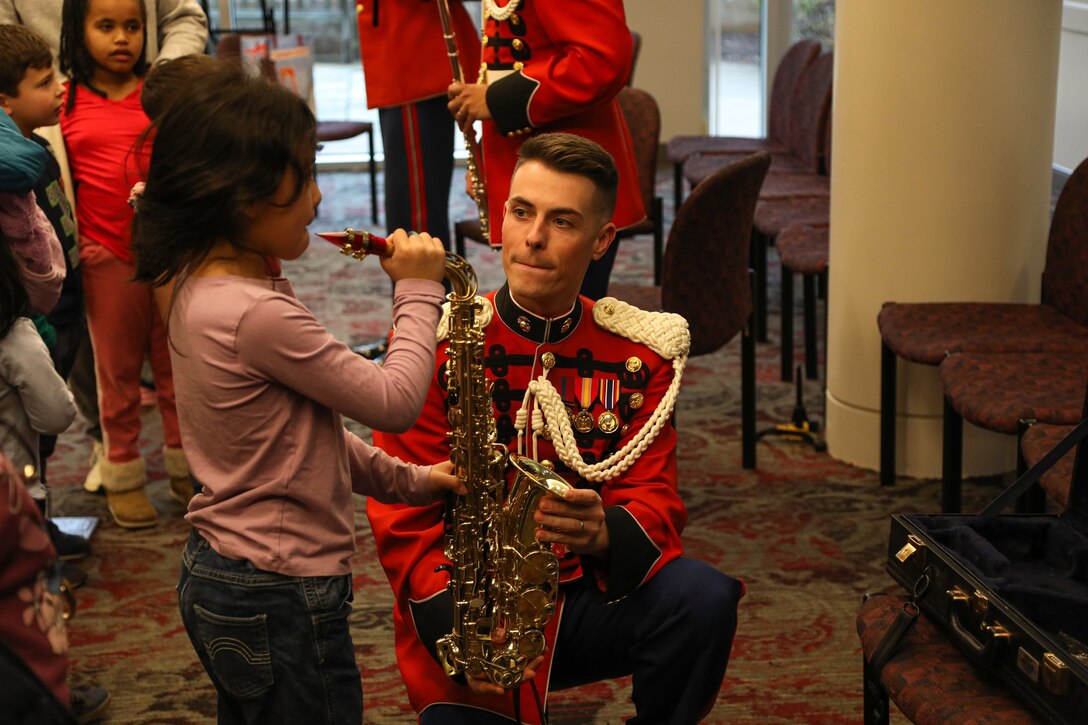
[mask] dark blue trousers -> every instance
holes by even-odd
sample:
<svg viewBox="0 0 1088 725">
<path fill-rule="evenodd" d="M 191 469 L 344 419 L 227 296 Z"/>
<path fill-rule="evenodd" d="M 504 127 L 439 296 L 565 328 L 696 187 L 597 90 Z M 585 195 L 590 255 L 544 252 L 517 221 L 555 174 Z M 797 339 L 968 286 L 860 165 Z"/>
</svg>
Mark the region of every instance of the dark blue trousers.
<svg viewBox="0 0 1088 725">
<path fill-rule="evenodd" d="M 682 558 L 667 564 L 654 578 L 629 597 L 608 605 L 591 597 L 581 583 L 567 587 L 551 673 L 551 690 L 558 690 L 597 681 L 632 675 L 632 699 L 637 715 L 627 722 L 642 725 L 677 725 L 697 722 L 713 705 L 724 676 L 736 627 L 736 613 L 742 584 L 701 561 Z M 434 705 L 421 714 L 420 725 L 508 725 L 509 720 L 477 710 L 449 705 Z"/>
<path fill-rule="evenodd" d="M 449 202 L 453 170 L 454 120 L 446 106 L 448 100 L 445 95 L 402 106 L 378 109 L 385 156 L 384 188 L 386 223 L 389 232 L 401 227 L 407 231 L 426 232 L 440 239 L 451 249 L 450 239 Z"/>
</svg>

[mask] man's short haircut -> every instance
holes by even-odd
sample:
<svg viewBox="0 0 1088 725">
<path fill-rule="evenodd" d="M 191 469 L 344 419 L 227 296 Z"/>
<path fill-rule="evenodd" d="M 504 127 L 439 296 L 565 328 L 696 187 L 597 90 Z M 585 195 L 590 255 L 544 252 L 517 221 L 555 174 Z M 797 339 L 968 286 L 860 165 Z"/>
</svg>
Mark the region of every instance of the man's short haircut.
<svg viewBox="0 0 1088 725">
<path fill-rule="evenodd" d="M 29 68 L 41 69 L 53 66 L 53 57 L 50 48 L 42 38 L 24 26 L 11 24 L 0 24 L 0 93 L 13 97 L 18 97 L 18 87 L 25 77 Z"/>
<path fill-rule="evenodd" d="M 154 66 L 147 76 L 141 94 L 141 105 L 145 113 L 151 121 L 158 121 L 160 117 L 174 101 L 185 97 L 188 84 L 193 80 L 215 73 L 223 68 L 221 61 L 210 55 L 198 53 L 177 57 Z"/>
<path fill-rule="evenodd" d="M 515 171 L 526 162 L 535 161 L 554 171 L 581 176 L 588 179 L 597 191 L 596 206 L 606 221 L 611 220 L 616 203 L 619 174 L 612 156 L 594 141 L 570 133 L 545 133 L 528 138 L 520 148 Z"/>
</svg>

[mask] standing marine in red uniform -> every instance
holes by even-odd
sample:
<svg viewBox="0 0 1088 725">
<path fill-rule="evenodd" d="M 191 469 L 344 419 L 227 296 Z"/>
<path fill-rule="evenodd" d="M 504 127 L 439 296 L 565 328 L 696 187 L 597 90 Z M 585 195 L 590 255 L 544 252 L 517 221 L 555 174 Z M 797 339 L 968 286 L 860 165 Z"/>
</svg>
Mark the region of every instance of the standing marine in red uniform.
<svg viewBox="0 0 1088 725">
<path fill-rule="evenodd" d="M 501 245 L 501 218 L 519 148 L 528 135 L 540 132 L 566 132 L 592 139 L 611 154 L 620 172 L 620 187 L 613 221 L 619 229 L 637 223 L 645 217 L 631 139 L 615 97 L 631 75 L 632 37 L 626 22 L 622 0 L 504 0 L 483 0 L 482 61 L 478 85 L 450 85 L 450 109 L 462 125 L 483 119 L 482 151 L 490 218 L 494 219 L 491 244 Z M 590 268 L 582 293 L 593 299 L 604 297 L 617 245 L 613 244 L 607 254 Z"/>
<path fill-rule="evenodd" d="M 447 107 L 446 91 L 452 76 L 436 0 L 361 0 L 356 8 L 368 108 L 378 108 L 385 155 L 385 208 L 387 228 L 425 231 L 443 240 L 449 240 L 448 200 L 452 178 L 455 127 Z M 474 40 L 476 29 L 460 0 L 448 0 L 462 63 L 469 72 L 479 61 L 479 49 Z"/>
<path fill-rule="evenodd" d="M 395 594 L 395 633 L 398 662 L 421 724 L 538 722 L 536 696 L 545 704 L 548 691 L 632 673 L 637 723 L 693 723 L 712 706 L 728 660 L 742 584 L 705 563 L 683 557 L 680 537 L 688 516 L 677 491 L 676 434 L 670 418 L 689 346 L 686 322 L 675 314 L 644 312 L 609 297 L 595 303 L 577 292 L 588 262 L 604 253 L 616 233 L 611 219 L 617 176 L 612 160 L 597 144 L 569 134 L 542 134 L 525 143 L 503 219 L 503 262 L 508 284 L 483 298 L 478 320 L 485 331 L 484 365 L 492 390 L 497 441 L 550 466 L 576 487 L 563 499 L 543 498 L 534 515 L 537 540 L 551 544 L 561 563 L 557 613 L 544 630 L 548 648 L 542 661 L 530 664 L 532 682 L 510 691 L 472 679 L 460 682 L 446 676 L 436 657 L 436 640 L 453 629 L 453 607 L 446 570 L 444 504 L 417 509 L 368 501 L 367 509 L 380 557 Z M 438 460 L 449 455 L 445 341 L 440 341 L 435 379 L 416 427 L 402 436 L 374 434 L 375 445 L 407 461 Z M 566 410 L 553 419 L 544 411 L 550 396 L 559 396 Z M 553 444 L 557 440 L 572 442 L 573 451 Z"/>
</svg>

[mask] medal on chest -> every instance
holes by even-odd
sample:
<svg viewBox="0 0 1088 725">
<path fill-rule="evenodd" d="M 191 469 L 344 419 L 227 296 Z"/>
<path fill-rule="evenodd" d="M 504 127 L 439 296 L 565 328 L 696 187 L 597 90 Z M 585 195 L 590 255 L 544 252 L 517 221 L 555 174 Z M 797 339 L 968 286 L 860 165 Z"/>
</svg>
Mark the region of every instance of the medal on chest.
<svg viewBox="0 0 1088 725">
<path fill-rule="evenodd" d="M 572 423 L 575 429 L 582 434 L 587 433 L 593 429 L 595 422 L 594 418 L 590 410 L 595 403 L 597 390 L 592 377 L 578 379 L 578 387 L 576 391 L 580 410 L 573 416 Z"/>
<path fill-rule="evenodd" d="M 604 410 L 597 419 L 597 426 L 603 433 L 610 434 L 619 429 L 619 417 L 613 412 L 618 399 L 618 382 L 614 379 L 600 380 L 600 397 Z"/>
</svg>

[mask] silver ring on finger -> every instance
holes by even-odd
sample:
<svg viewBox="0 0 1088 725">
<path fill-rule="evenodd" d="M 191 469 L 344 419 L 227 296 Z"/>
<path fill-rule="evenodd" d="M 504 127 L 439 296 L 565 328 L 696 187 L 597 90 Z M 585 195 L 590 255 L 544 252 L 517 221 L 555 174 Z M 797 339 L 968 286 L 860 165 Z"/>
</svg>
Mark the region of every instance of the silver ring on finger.
<svg viewBox="0 0 1088 725">
<path fill-rule="evenodd" d="M 584 528 L 585 530 L 584 524 L 584 520 L 579 520 L 580 529 L 579 531 L 579 535 L 585 534 L 584 533 Z"/>
</svg>

